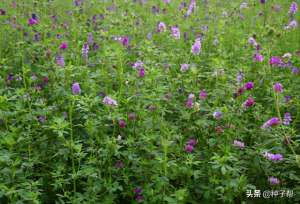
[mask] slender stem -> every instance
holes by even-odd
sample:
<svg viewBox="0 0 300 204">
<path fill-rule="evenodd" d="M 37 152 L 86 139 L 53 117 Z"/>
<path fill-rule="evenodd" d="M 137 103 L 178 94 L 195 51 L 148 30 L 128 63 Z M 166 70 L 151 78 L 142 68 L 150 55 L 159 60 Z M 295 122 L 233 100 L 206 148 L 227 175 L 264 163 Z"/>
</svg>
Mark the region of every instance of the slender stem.
<svg viewBox="0 0 300 204">
<path fill-rule="evenodd" d="M 74 142 L 73 141 L 73 131 L 72 114 L 73 110 L 74 102 L 73 98 L 71 98 L 72 102 L 71 100 L 71 105 L 69 107 L 69 115 L 70 131 L 70 149 L 71 153 L 72 167 L 72 173 L 74 177 L 73 180 L 73 190 L 75 194 L 76 191 L 76 181 L 75 172 L 76 174 L 75 165 L 74 157 L 73 146 Z"/>
</svg>

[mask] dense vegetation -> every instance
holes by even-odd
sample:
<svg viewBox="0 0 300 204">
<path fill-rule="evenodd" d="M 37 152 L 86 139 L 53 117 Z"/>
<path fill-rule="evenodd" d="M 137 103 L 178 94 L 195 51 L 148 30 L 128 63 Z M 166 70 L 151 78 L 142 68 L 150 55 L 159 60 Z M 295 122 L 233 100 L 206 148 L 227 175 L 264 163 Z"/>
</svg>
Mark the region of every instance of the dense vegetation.
<svg viewBox="0 0 300 204">
<path fill-rule="evenodd" d="M 0 203 L 91 203 L 121 203 L 168 203 L 172 204 L 227 203 L 300 203 L 300 81 L 298 71 L 300 64 L 300 38 L 298 0 L 87 0 L 0 0 Z M 268 198 L 262 193 L 267 190 L 274 192 Z M 249 192 L 259 194 L 261 198 L 250 197 Z"/>
</svg>

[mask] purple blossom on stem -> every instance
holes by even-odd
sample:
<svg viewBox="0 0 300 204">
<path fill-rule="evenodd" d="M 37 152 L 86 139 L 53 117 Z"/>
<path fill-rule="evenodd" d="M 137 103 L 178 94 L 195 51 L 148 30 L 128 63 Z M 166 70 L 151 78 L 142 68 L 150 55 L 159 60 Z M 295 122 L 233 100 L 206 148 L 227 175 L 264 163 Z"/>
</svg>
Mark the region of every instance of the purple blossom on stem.
<svg viewBox="0 0 300 204">
<path fill-rule="evenodd" d="M 190 93 L 186 102 L 186 107 L 188 108 L 192 108 L 194 104 L 193 102 L 194 96 L 194 94 L 191 93 L 191 95 Z"/>
<path fill-rule="evenodd" d="M 244 77 L 244 73 L 241 71 L 239 71 L 236 77 L 237 82 L 240 83 L 243 81 Z"/>
<path fill-rule="evenodd" d="M 292 15 L 296 13 L 298 9 L 298 6 L 296 2 L 292 2 L 290 6 L 289 13 L 290 14 Z"/>
<path fill-rule="evenodd" d="M 263 156 L 267 159 L 273 161 L 282 161 L 283 159 L 283 155 L 281 154 L 274 154 L 266 152 L 265 152 Z"/>
<path fill-rule="evenodd" d="M 218 120 L 220 120 L 222 117 L 222 112 L 218 111 L 216 111 L 213 113 L 213 117 Z"/>
<path fill-rule="evenodd" d="M 194 147 L 194 146 L 188 144 L 186 145 L 185 146 L 185 150 L 186 152 L 191 153 L 193 151 Z"/>
<path fill-rule="evenodd" d="M 256 40 L 252 37 L 251 36 L 248 40 L 248 43 L 251 45 L 256 47 L 257 45 L 257 44 Z"/>
<path fill-rule="evenodd" d="M 88 43 L 84 43 L 82 49 L 82 55 L 86 60 L 88 57 L 89 47 Z"/>
<path fill-rule="evenodd" d="M 37 19 L 31 18 L 28 20 L 28 25 L 30 26 L 38 24 L 39 22 Z"/>
<path fill-rule="evenodd" d="M 238 140 L 234 140 L 233 145 L 234 146 L 239 148 L 242 149 L 245 147 L 244 142 Z"/>
<path fill-rule="evenodd" d="M 281 182 L 280 181 L 278 178 L 274 177 L 269 177 L 268 180 L 271 185 L 277 185 Z"/>
<path fill-rule="evenodd" d="M 105 96 L 102 102 L 106 105 L 111 106 L 117 106 L 118 105 L 117 101 L 113 99 L 108 96 Z"/>
<path fill-rule="evenodd" d="M 272 66 L 280 66 L 284 64 L 281 58 L 277 56 L 272 56 L 269 61 L 269 64 Z"/>
<path fill-rule="evenodd" d="M 282 84 L 277 82 L 277 83 L 274 84 L 273 88 L 276 93 L 280 93 L 283 92 L 283 88 Z"/>
<path fill-rule="evenodd" d="M 67 49 L 68 47 L 68 46 L 67 42 L 62 42 L 60 45 L 60 49 L 63 50 Z"/>
<path fill-rule="evenodd" d="M 250 81 L 251 82 L 247 82 L 244 86 L 244 87 L 246 90 L 250 90 L 253 89 L 254 85 L 254 83 Z"/>
<path fill-rule="evenodd" d="M 185 16 L 187 17 L 190 16 L 191 12 L 192 13 L 196 6 L 196 0 L 190 0 L 190 2 L 189 7 Z"/>
<path fill-rule="evenodd" d="M 200 38 L 197 38 L 195 42 L 192 46 L 191 51 L 194 55 L 198 55 L 201 51 L 201 42 Z"/>
<path fill-rule="evenodd" d="M 165 32 L 166 28 L 166 26 L 164 22 L 159 22 L 157 26 L 157 32 Z"/>
<path fill-rule="evenodd" d="M 178 40 L 180 39 L 180 31 L 178 27 L 179 26 L 172 26 L 171 28 L 171 32 L 173 37 Z"/>
<path fill-rule="evenodd" d="M 270 119 L 264 123 L 261 127 L 263 129 L 265 129 L 276 126 L 281 124 L 281 122 L 279 118 L 275 117 L 274 117 Z"/>
<path fill-rule="evenodd" d="M 255 104 L 255 100 L 251 97 L 250 97 L 244 102 L 243 106 L 246 108 L 248 108 L 254 105 Z"/>
<path fill-rule="evenodd" d="M 125 120 L 121 119 L 118 121 L 118 123 L 120 128 L 125 128 L 126 126 L 126 124 Z"/>
<path fill-rule="evenodd" d="M 127 36 L 122 36 L 120 39 L 120 41 L 124 47 L 128 47 L 129 45 L 129 37 Z"/>
<path fill-rule="evenodd" d="M 287 112 L 287 113 L 284 114 L 284 117 L 283 124 L 287 126 L 288 125 L 289 125 L 292 120 L 291 115 L 291 114 Z"/>
<path fill-rule="evenodd" d="M 284 27 L 286 30 L 293 29 L 298 27 L 298 22 L 294 19 L 295 20 L 291 20 L 288 24 L 288 25 Z"/>
<path fill-rule="evenodd" d="M 207 94 L 206 89 L 205 91 L 204 89 L 200 91 L 199 96 L 200 100 L 205 100 L 207 98 Z"/>
<path fill-rule="evenodd" d="M 65 65 L 65 61 L 63 56 L 61 55 L 57 55 L 56 58 L 56 64 L 62 67 L 66 66 Z"/>
<path fill-rule="evenodd" d="M 145 72 L 146 72 L 144 68 L 142 68 L 138 70 L 138 73 L 139 77 L 144 77 L 145 76 Z"/>
<path fill-rule="evenodd" d="M 253 56 L 254 61 L 258 62 L 262 62 L 264 59 L 264 58 L 261 54 L 257 52 L 256 54 L 255 52 L 254 58 Z"/>
<path fill-rule="evenodd" d="M 81 90 L 79 83 L 75 82 L 76 83 L 73 83 L 72 88 L 72 92 L 75 96 L 76 95 L 80 94 Z"/>
<path fill-rule="evenodd" d="M 92 45 L 94 42 L 93 34 L 92 33 L 88 33 L 88 37 L 87 41 L 89 45 Z"/>
<path fill-rule="evenodd" d="M 181 72 L 186 72 L 189 68 L 189 64 L 181 64 L 181 69 L 180 67 Z"/>
</svg>

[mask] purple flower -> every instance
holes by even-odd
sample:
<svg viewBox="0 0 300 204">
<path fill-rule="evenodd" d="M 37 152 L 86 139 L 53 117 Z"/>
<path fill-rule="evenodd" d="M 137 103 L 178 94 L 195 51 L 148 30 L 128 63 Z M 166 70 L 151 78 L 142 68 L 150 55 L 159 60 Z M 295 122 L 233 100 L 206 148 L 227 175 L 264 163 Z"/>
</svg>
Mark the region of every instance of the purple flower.
<svg viewBox="0 0 300 204">
<path fill-rule="evenodd" d="M 118 123 L 120 128 L 125 128 L 126 126 L 126 124 L 125 120 L 121 119 L 118 121 Z"/>
<path fill-rule="evenodd" d="M 280 65 L 284 64 L 281 58 L 277 56 L 272 56 L 269 61 L 269 64 L 272 66 L 282 66 Z"/>
<path fill-rule="evenodd" d="M 117 160 L 119 161 L 116 161 L 115 166 L 116 168 L 120 169 L 124 167 L 125 166 L 123 162 L 121 160 Z"/>
<path fill-rule="evenodd" d="M 73 83 L 72 88 L 72 93 L 75 95 L 80 94 L 81 91 L 79 83 L 75 82 L 77 83 Z"/>
<path fill-rule="evenodd" d="M 282 84 L 277 82 L 277 83 L 274 84 L 273 88 L 276 93 L 280 93 L 283 92 L 283 88 Z"/>
<path fill-rule="evenodd" d="M 93 34 L 92 33 L 88 33 L 88 37 L 87 41 L 89 45 L 92 45 L 94 42 Z"/>
<path fill-rule="evenodd" d="M 39 21 L 37 19 L 31 18 L 28 20 L 28 25 L 31 26 L 39 23 Z"/>
<path fill-rule="evenodd" d="M 264 58 L 260 53 L 256 53 L 254 56 L 254 61 L 261 62 L 265 59 Z"/>
<path fill-rule="evenodd" d="M 141 195 L 143 190 L 142 189 L 141 187 L 137 187 L 133 190 L 136 195 Z"/>
<path fill-rule="evenodd" d="M 142 61 L 139 60 L 135 62 L 132 66 L 132 68 L 136 69 L 140 69 L 144 68 L 144 65 Z"/>
<path fill-rule="evenodd" d="M 195 42 L 192 46 L 191 51 L 194 55 L 198 55 L 201 51 L 201 43 L 200 38 L 197 38 Z"/>
<path fill-rule="evenodd" d="M 244 77 L 244 73 L 240 71 L 239 72 L 237 75 L 236 79 L 238 83 L 241 83 L 242 82 Z"/>
<path fill-rule="evenodd" d="M 290 4 L 289 14 L 293 14 L 292 15 L 296 13 L 298 9 L 298 6 L 296 2 L 292 2 L 291 6 Z"/>
<path fill-rule="evenodd" d="M 197 140 L 193 138 L 192 138 L 188 140 L 186 144 L 188 145 L 195 146 L 197 144 Z"/>
<path fill-rule="evenodd" d="M 189 7 L 185 16 L 190 16 L 190 15 L 193 11 L 196 6 L 196 0 L 190 0 L 190 2 Z"/>
<path fill-rule="evenodd" d="M 291 74 L 297 75 L 299 73 L 299 69 L 296 67 L 292 67 L 291 72 L 293 73 Z"/>
<path fill-rule="evenodd" d="M 61 55 L 57 55 L 56 58 L 56 64 L 62 67 L 66 66 L 65 65 L 65 61 L 63 56 Z"/>
<path fill-rule="evenodd" d="M 297 28 L 298 26 L 298 22 L 294 19 L 295 20 L 291 20 L 288 24 L 289 25 L 285 26 L 285 28 L 286 30 L 291 29 Z"/>
<path fill-rule="evenodd" d="M 283 124 L 287 126 L 288 125 L 289 125 L 292 120 L 291 115 L 291 114 L 287 112 L 287 113 L 284 114 L 284 117 Z"/>
<path fill-rule="evenodd" d="M 265 4 L 266 2 L 266 0 L 260 0 L 261 5 L 262 4 Z"/>
<path fill-rule="evenodd" d="M 292 99 L 292 97 L 288 95 L 286 95 L 285 97 L 284 95 L 285 101 L 285 103 L 287 103 L 291 101 Z"/>
<path fill-rule="evenodd" d="M 165 32 L 166 28 L 166 26 L 164 22 L 159 22 L 157 26 L 157 32 Z"/>
<path fill-rule="evenodd" d="M 218 111 L 216 111 L 213 113 L 213 117 L 218 120 L 220 120 L 222 117 L 222 112 Z"/>
<path fill-rule="evenodd" d="M 14 78 L 14 76 L 11 72 L 9 75 L 8 73 L 7 80 L 8 81 L 12 81 Z"/>
<path fill-rule="evenodd" d="M 250 97 L 244 102 L 243 106 L 246 108 L 248 108 L 254 105 L 255 104 L 255 100 L 251 97 Z"/>
<path fill-rule="evenodd" d="M 194 96 L 194 94 L 191 93 L 191 95 L 190 93 L 186 102 L 186 107 L 188 108 L 192 108 L 194 104 L 193 102 Z"/>
<path fill-rule="evenodd" d="M 144 199 L 143 195 L 136 195 L 135 198 L 136 201 L 139 202 L 139 203 L 144 201 Z"/>
<path fill-rule="evenodd" d="M 247 82 L 244 86 L 244 87 L 246 90 L 250 90 L 253 89 L 254 85 L 254 83 L 252 82 Z"/>
<path fill-rule="evenodd" d="M 275 117 L 274 117 L 270 119 L 264 123 L 261 127 L 263 129 L 265 129 L 276 126 L 280 124 L 281 124 L 281 122 L 279 118 Z"/>
<path fill-rule="evenodd" d="M 117 106 L 118 105 L 117 101 L 116 101 L 108 96 L 105 96 L 102 102 L 107 105 L 112 106 Z"/>
<path fill-rule="evenodd" d="M 280 181 L 278 178 L 274 177 L 269 177 L 268 180 L 271 185 L 277 185 L 281 182 Z"/>
<path fill-rule="evenodd" d="M 0 9 L 0 15 L 5 15 L 6 13 L 7 12 L 3 9 Z"/>
<path fill-rule="evenodd" d="M 143 68 L 139 69 L 138 73 L 139 77 L 144 77 L 145 75 L 145 70 L 146 69 Z"/>
<path fill-rule="evenodd" d="M 180 67 L 181 72 L 186 72 L 189 68 L 189 64 L 181 64 L 181 69 Z"/>
<path fill-rule="evenodd" d="M 207 93 L 204 89 L 200 91 L 199 96 L 200 100 L 205 100 L 207 97 Z"/>
<path fill-rule="evenodd" d="M 124 47 L 128 47 L 129 45 L 129 37 L 128 36 L 125 36 L 121 37 L 120 41 Z"/>
<path fill-rule="evenodd" d="M 64 50 L 68 48 L 68 46 L 67 42 L 62 42 L 60 45 L 60 49 Z"/>
<path fill-rule="evenodd" d="M 185 150 L 186 152 L 191 153 L 193 151 L 194 147 L 194 146 L 188 144 L 186 145 L 185 146 Z"/>
<path fill-rule="evenodd" d="M 128 113 L 128 120 L 132 121 L 136 120 L 137 117 L 135 113 Z"/>
<path fill-rule="evenodd" d="M 45 123 L 46 121 L 46 116 L 38 116 L 38 121 L 41 123 Z"/>
<path fill-rule="evenodd" d="M 180 31 L 178 27 L 179 26 L 172 26 L 171 28 L 171 32 L 173 37 L 178 40 L 180 39 Z"/>
<path fill-rule="evenodd" d="M 251 36 L 248 40 L 248 42 L 251 46 L 252 45 L 256 47 L 257 45 L 257 44 L 256 40 L 252 37 Z"/>
<path fill-rule="evenodd" d="M 88 57 L 89 47 L 88 43 L 84 43 L 82 49 L 82 55 L 86 60 Z"/>
<path fill-rule="evenodd" d="M 245 147 L 244 143 L 238 140 L 234 140 L 233 145 L 234 146 L 239 148 L 242 149 Z"/>
<path fill-rule="evenodd" d="M 281 154 L 274 154 L 266 152 L 265 151 L 264 156 L 265 158 L 272 161 L 282 161 L 283 159 L 283 155 Z"/>
</svg>

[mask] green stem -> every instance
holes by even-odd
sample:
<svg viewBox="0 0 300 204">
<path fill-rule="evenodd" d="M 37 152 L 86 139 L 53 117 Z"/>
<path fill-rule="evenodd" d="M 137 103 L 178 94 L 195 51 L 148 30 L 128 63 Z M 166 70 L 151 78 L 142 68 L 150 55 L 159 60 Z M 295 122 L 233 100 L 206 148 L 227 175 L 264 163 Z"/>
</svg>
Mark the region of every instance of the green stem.
<svg viewBox="0 0 300 204">
<path fill-rule="evenodd" d="M 74 143 L 73 138 L 73 130 L 72 115 L 74 103 L 74 99 L 72 97 L 71 101 L 72 99 L 71 105 L 69 107 L 69 115 L 70 131 L 70 147 L 69 147 L 71 152 L 72 168 L 72 173 L 74 177 L 73 180 L 73 190 L 75 194 L 76 191 L 76 181 L 75 172 L 76 174 L 75 165 L 74 157 L 73 146 Z"/>
</svg>

